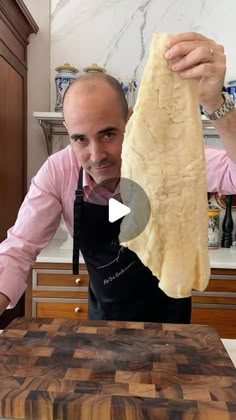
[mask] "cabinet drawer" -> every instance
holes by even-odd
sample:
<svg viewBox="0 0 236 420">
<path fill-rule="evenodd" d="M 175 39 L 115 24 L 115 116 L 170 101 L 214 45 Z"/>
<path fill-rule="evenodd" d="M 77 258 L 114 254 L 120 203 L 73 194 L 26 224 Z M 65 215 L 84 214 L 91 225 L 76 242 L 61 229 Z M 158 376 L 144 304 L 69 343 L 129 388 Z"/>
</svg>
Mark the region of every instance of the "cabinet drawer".
<svg viewBox="0 0 236 420">
<path fill-rule="evenodd" d="M 78 287 L 77 289 L 75 288 L 68 290 L 65 288 L 59 288 L 59 290 L 44 290 L 33 290 L 32 293 L 32 298 L 56 298 L 57 300 L 66 298 L 77 299 L 88 299 L 88 290 L 86 289 L 85 291 L 81 290 L 83 288 Z"/>
<path fill-rule="evenodd" d="M 43 270 L 45 269 L 39 270 L 35 270 L 34 268 L 33 273 L 33 283 L 32 285 L 34 290 L 41 289 L 47 290 L 51 290 L 55 288 L 57 289 L 60 287 L 71 288 L 84 287 L 88 288 L 89 278 L 87 273 L 85 272 L 78 275 L 74 275 L 65 270 Z"/>
<path fill-rule="evenodd" d="M 236 310 L 225 307 L 217 308 L 213 308 L 215 307 L 210 308 L 202 307 L 203 308 L 197 307 L 198 308 L 193 307 L 192 312 L 192 323 L 197 324 L 203 324 L 211 326 L 215 328 L 220 336 L 220 337 L 225 338 L 236 338 Z"/>
<path fill-rule="evenodd" d="M 226 275 L 225 276 L 216 274 L 217 275 L 211 275 L 211 277 L 208 285 L 205 291 L 225 292 L 232 292 L 236 293 L 236 276 Z"/>
<path fill-rule="evenodd" d="M 87 319 L 88 315 L 88 305 L 87 300 L 80 300 L 72 301 L 72 299 L 62 301 L 62 299 L 58 302 L 52 299 L 51 301 L 48 299 L 38 298 L 33 300 L 33 306 L 32 311 L 33 313 L 33 317 L 46 318 L 57 318 L 82 319 Z"/>
<path fill-rule="evenodd" d="M 234 293 L 215 293 L 217 292 L 207 293 L 207 292 L 200 295 L 193 295 L 192 297 L 192 301 L 195 306 L 197 306 L 197 304 L 205 304 L 209 305 L 216 304 L 220 306 L 221 305 L 231 305 L 233 310 L 235 307 L 235 312 L 236 310 L 236 294 Z"/>
<path fill-rule="evenodd" d="M 71 264 L 48 263 L 38 263 L 33 265 L 32 276 L 32 281 L 30 315 L 34 317 L 82 319 L 87 319 L 88 307 L 88 294 L 89 278 L 86 266 L 84 264 L 80 264 L 80 275 L 72 275 L 72 268 Z"/>
</svg>

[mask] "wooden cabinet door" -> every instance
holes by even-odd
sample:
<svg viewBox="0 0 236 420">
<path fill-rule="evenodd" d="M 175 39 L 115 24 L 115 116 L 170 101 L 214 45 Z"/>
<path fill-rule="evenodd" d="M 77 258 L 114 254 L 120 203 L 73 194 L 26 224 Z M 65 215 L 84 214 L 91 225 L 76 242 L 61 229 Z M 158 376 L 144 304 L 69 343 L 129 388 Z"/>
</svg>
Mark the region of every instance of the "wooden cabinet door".
<svg viewBox="0 0 236 420">
<path fill-rule="evenodd" d="M 0 0 L 0 242 L 6 238 L 7 230 L 14 224 L 18 211 L 23 200 L 26 190 L 26 181 L 27 159 L 26 151 L 27 145 L 27 111 L 27 106 L 26 102 L 27 96 L 27 51 L 28 37 L 32 32 L 37 33 L 38 27 L 22 0 Z M 22 297 L 14 309 L 6 310 L 0 317 L 0 329 L 4 328 L 15 317 L 24 315 L 24 297 Z"/>
<path fill-rule="evenodd" d="M 14 224 L 18 210 L 24 197 L 25 191 L 25 170 L 26 166 L 25 157 L 25 138 L 24 115 L 24 86 L 25 80 L 24 75 L 19 73 L 3 56 L 0 56 L 0 148 L 0 242 L 5 239 L 6 235 L 7 229 Z"/>
<path fill-rule="evenodd" d="M 11 54 L 0 46 L 0 142 L 0 242 L 6 238 L 7 231 L 14 223 L 20 206 L 24 198 L 26 181 L 26 131 L 26 127 L 24 122 L 26 106 L 24 94 L 26 79 L 26 71 L 22 66 L 17 64 Z M 22 297 L 14 309 L 6 310 L 0 318 L 0 328 L 3 328 L 16 317 L 24 315 L 24 297 Z"/>
</svg>

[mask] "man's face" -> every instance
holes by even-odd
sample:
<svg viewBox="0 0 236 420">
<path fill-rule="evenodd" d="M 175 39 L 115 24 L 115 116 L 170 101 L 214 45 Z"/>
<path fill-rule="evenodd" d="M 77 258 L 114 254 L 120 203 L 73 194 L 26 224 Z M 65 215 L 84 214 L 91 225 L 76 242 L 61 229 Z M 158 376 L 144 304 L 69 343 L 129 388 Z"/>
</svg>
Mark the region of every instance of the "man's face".
<svg viewBox="0 0 236 420">
<path fill-rule="evenodd" d="M 119 102 L 116 94 L 108 84 L 104 83 L 100 83 L 93 89 L 89 90 L 87 84 L 81 86 L 73 93 L 66 98 L 64 104 L 64 108 L 65 124 L 69 134 L 72 148 L 80 163 L 86 172 L 93 178 L 96 183 L 102 183 L 108 179 L 120 177 L 122 143 L 125 129 L 126 122 Z"/>
</svg>

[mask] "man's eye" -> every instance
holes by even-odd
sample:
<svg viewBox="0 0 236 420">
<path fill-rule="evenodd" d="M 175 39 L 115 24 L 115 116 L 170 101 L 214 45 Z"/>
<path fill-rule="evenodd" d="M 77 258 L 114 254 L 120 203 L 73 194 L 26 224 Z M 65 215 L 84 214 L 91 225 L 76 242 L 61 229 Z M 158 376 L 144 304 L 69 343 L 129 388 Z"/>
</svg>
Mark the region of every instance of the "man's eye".
<svg viewBox="0 0 236 420">
<path fill-rule="evenodd" d="M 82 137 L 78 137 L 80 138 L 76 138 L 74 139 L 76 143 L 83 144 L 86 142 L 86 138 Z"/>
<path fill-rule="evenodd" d="M 104 137 L 108 139 L 115 135 L 115 133 L 113 132 L 108 132 L 104 134 Z"/>
</svg>

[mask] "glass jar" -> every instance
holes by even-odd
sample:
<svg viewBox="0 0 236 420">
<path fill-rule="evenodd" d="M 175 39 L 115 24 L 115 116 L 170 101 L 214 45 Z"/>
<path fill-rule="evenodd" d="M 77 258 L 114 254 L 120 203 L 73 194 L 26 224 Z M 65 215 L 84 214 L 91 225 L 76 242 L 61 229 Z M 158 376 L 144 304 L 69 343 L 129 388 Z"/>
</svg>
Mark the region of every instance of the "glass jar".
<svg viewBox="0 0 236 420">
<path fill-rule="evenodd" d="M 208 249 L 218 249 L 220 246 L 220 209 L 216 207 L 211 207 L 209 208 L 208 209 Z"/>
</svg>

